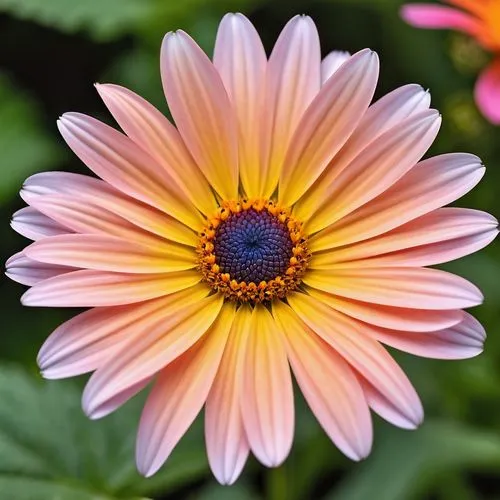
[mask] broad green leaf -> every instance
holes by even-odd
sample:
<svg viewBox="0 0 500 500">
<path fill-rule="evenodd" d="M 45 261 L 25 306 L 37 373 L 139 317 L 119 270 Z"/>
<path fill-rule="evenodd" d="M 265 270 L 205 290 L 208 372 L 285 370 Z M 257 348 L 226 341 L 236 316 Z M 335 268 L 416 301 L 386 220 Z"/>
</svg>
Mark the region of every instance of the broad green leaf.
<svg viewBox="0 0 500 500">
<path fill-rule="evenodd" d="M 143 478 L 136 472 L 134 458 L 135 434 L 143 398 L 137 398 L 114 414 L 100 421 L 90 421 L 83 414 L 80 404 L 80 389 L 74 381 L 43 381 L 25 373 L 22 369 L 2 366 L 0 370 L 0 476 L 0 491 L 17 500 L 112 500 L 135 500 L 174 490 L 178 486 L 209 474 L 199 427 L 189 434 L 159 473 L 150 479 Z"/>
<path fill-rule="evenodd" d="M 71 33 L 85 30 L 99 40 L 108 39 L 133 31 L 134 27 L 146 18 L 151 11 L 152 0 L 86 0 L 82 1 L 64 0 L 0 0 L 0 12 L 6 13 L 21 19 L 32 21 L 62 31 Z"/>
<path fill-rule="evenodd" d="M 432 421 L 427 423 L 420 429 L 411 433 L 387 426 L 384 427 L 384 435 L 376 437 L 373 454 L 350 475 L 338 488 L 325 498 L 325 500 L 363 500 L 371 497 L 372 492 L 378 492 L 384 500 L 409 500 L 428 490 L 445 473 L 465 468 L 484 467 L 498 467 L 500 463 L 500 435 L 492 432 L 484 432 L 459 423 Z"/>
<path fill-rule="evenodd" d="M 0 204 L 10 200 L 16 195 L 24 179 L 35 172 L 57 167 L 63 157 L 63 150 L 43 127 L 40 113 L 35 104 L 23 91 L 18 90 L 11 84 L 6 76 L 0 74 Z M 54 123 L 54 137 L 56 128 Z"/>
<path fill-rule="evenodd" d="M 75 485 L 60 483 L 56 480 L 48 480 L 25 477 L 20 475 L 9 477 L 0 477 L 0 492 L 9 496 L 7 497 L 19 500 L 83 500 L 114 500 L 114 497 L 103 495 L 90 489 L 86 489 L 84 485 Z"/>
</svg>

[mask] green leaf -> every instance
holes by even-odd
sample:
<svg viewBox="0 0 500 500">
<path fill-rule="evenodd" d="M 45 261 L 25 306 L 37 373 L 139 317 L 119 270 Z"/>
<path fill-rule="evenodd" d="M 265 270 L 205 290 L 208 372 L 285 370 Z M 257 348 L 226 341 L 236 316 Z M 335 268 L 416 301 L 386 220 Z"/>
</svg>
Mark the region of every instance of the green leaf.
<svg viewBox="0 0 500 500">
<path fill-rule="evenodd" d="M 0 484 L 0 491 L 9 493 L 9 498 L 32 500 L 62 499 L 83 500 L 130 500 L 171 491 L 183 484 L 207 475 L 208 471 L 205 454 L 199 428 L 189 434 L 159 473 L 150 479 L 143 478 L 136 471 L 134 459 L 135 435 L 143 398 L 137 398 L 110 416 L 100 421 L 90 421 L 83 414 L 80 403 L 80 388 L 72 381 L 58 381 L 48 382 L 35 378 L 18 368 L 2 366 L 0 370 Z M 193 438 L 197 440 L 198 446 L 193 443 Z"/>
<path fill-rule="evenodd" d="M 15 89 L 5 76 L 0 74 L 0 204 L 7 202 L 15 196 L 22 184 L 23 180 L 34 172 L 57 167 L 64 156 L 61 148 L 43 128 L 38 110 L 34 102 L 22 92 Z"/>
<path fill-rule="evenodd" d="M 0 0 L 0 11 L 18 18 L 31 21 L 66 32 L 72 33 L 83 30 L 88 31 L 91 35 L 100 40 L 106 40 L 133 31 L 135 26 L 145 19 L 151 11 L 152 0 L 86 0 L 82 1 L 62 0 Z"/>
<path fill-rule="evenodd" d="M 86 490 L 84 486 L 74 486 L 61 484 L 48 480 L 27 478 L 23 476 L 15 476 L 11 477 L 3 476 L 0 479 L 0 491 L 8 494 L 10 498 L 14 498 L 17 500 L 69 500 L 111 500 L 113 497 L 102 495 L 91 490 Z"/>
<path fill-rule="evenodd" d="M 385 425 L 383 436 L 376 436 L 374 453 L 333 492 L 324 500 L 363 500 L 372 496 L 373 492 L 383 492 L 383 500 L 396 500 L 413 498 L 429 489 L 446 472 L 467 468 L 499 466 L 500 462 L 500 435 L 490 432 L 485 432 L 457 423 L 446 421 L 431 421 L 415 432 L 410 433 Z"/>
</svg>

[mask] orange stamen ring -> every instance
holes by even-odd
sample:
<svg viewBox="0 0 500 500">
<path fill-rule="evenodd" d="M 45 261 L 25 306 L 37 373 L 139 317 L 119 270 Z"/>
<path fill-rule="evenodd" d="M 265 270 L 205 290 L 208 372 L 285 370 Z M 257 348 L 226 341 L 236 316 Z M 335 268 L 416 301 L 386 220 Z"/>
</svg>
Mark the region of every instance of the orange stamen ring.
<svg viewBox="0 0 500 500">
<path fill-rule="evenodd" d="M 213 290 L 223 294 L 227 300 L 255 303 L 270 301 L 276 298 L 284 298 L 292 291 L 298 288 L 311 257 L 307 244 L 307 237 L 303 234 L 302 224 L 291 214 L 290 210 L 282 207 L 271 200 L 259 199 L 249 200 L 243 199 L 222 202 L 215 215 L 207 221 L 205 228 L 199 233 L 200 239 L 197 249 L 198 257 L 198 268 L 203 276 L 203 280 L 209 284 Z M 227 260 L 221 259 L 221 255 L 217 255 L 217 248 L 220 244 L 222 228 L 230 222 L 234 222 L 233 216 L 241 217 L 247 210 L 249 218 L 256 214 L 262 214 L 262 220 L 273 225 L 275 232 L 286 235 L 288 252 L 286 266 L 281 266 L 282 272 L 271 279 L 247 281 L 236 279 L 236 276 L 226 272 Z"/>
</svg>

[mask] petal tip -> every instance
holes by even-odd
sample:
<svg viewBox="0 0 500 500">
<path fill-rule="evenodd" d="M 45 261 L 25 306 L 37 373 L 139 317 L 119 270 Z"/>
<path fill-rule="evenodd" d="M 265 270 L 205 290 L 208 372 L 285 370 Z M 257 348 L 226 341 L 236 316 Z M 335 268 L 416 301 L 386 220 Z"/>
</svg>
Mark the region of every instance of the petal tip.
<svg viewBox="0 0 500 500">
<path fill-rule="evenodd" d="M 27 303 L 30 301 L 28 300 L 27 300 L 25 296 L 26 294 L 26 293 L 22 295 L 20 299 L 20 302 L 22 306 L 28 306 L 31 304 Z M 7 272 L 5 274 L 11 279 L 12 279 Z"/>
<path fill-rule="evenodd" d="M 212 470 L 212 472 L 217 482 L 223 486 L 230 486 L 235 483 L 235 482 L 239 476 L 239 472 L 238 471 L 234 471 L 229 473 L 226 471 L 218 471 Z"/>
<path fill-rule="evenodd" d="M 276 456 L 272 457 L 267 457 L 266 461 L 264 462 L 261 460 L 264 465 L 269 468 L 276 468 L 282 465 L 286 458 L 286 457 L 279 456 Z"/>
<path fill-rule="evenodd" d="M 138 465 L 138 470 L 141 475 L 146 478 L 152 477 L 155 473 L 157 470 L 158 469 L 147 468 L 141 469 Z"/>
<path fill-rule="evenodd" d="M 371 453 L 371 446 L 366 450 L 359 450 L 353 451 L 353 452 L 349 457 L 352 461 L 359 462 L 360 462 L 368 458 L 368 457 Z"/>
<path fill-rule="evenodd" d="M 85 413 L 90 420 L 97 420 L 107 415 L 107 413 L 103 411 L 101 411 L 97 408 L 95 409 L 94 409 L 87 411 L 84 410 Z"/>
<path fill-rule="evenodd" d="M 46 352 L 45 351 L 44 347 L 43 345 L 40 349 L 36 359 L 36 362 L 40 370 L 41 375 L 45 378 L 44 373 L 48 367 L 47 366 L 47 359 L 48 357 Z"/>
<path fill-rule="evenodd" d="M 470 359 L 478 356 L 483 353 L 484 349 L 484 345 L 479 346 L 481 347 L 473 347 L 469 348 L 469 349 L 462 359 Z"/>
<path fill-rule="evenodd" d="M 66 112 L 62 114 L 57 121 L 58 123 L 67 124 L 65 123 L 70 123 L 72 122 L 74 118 L 76 113 L 74 112 Z"/>
<path fill-rule="evenodd" d="M 305 14 L 298 14 L 291 18 L 287 24 L 292 25 L 294 30 L 307 29 L 311 29 L 316 30 L 316 25 L 313 19 L 309 15 Z"/>
<path fill-rule="evenodd" d="M 108 94 L 111 86 L 110 84 L 105 84 L 96 82 L 93 84 L 96 90 L 101 97 L 104 95 L 102 94 Z"/>
<path fill-rule="evenodd" d="M 399 12 L 400 16 L 404 21 L 409 22 L 409 16 L 411 19 L 411 14 L 414 6 L 410 4 L 407 4 L 400 7 Z"/>
<path fill-rule="evenodd" d="M 358 462 L 365 460 L 371 453 L 372 449 L 373 438 L 373 434 L 370 432 L 370 439 L 363 440 L 350 447 L 349 450 L 342 450 L 347 457 L 353 461 Z"/>
<path fill-rule="evenodd" d="M 411 421 L 414 427 L 409 428 L 412 429 L 416 429 L 421 426 L 424 420 L 424 412 L 423 407 L 419 400 L 419 406 L 415 409 L 415 413 L 414 417 Z"/>
<path fill-rule="evenodd" d="M 404 416 L 404 420 L 399 420 L 395 425 L 400 428 L 404 430 L 415 430 L 423 424 L 424 416 L 423 408 L 420 404 L 418 408 L 412 408 L 412 412 L 407 412 Z"/>
<path fill-rule="evenodd" d="M 58 372 L 56 368 L 49 368 L 51 367 L 44 368 L 40 367 L 40 374 L 43 379 L 48 380 L 57 380 L 62 378 L 66 378 L 65 376 Z"/>
<path fill-rule="evenodd" d="M 399 11 L 399 15 L 403 21 L 412 26 L 418 28 L 428 28 L 433 26 L 427 26 L 429 16 L 427 12 L 427 6 L 424 4 L 406 4 L 401 7 Z"/>
<path fill-rule="evenodd" d="M 136 466 L 139 473 L 146 478 L 148 478 L 152 476 L 160 469 L 164 462 L 157 463 L 159 462 L 154 458 L 145 453 L 136 452 Z"/>
<path fill-rule="evenodd" d="M 484 296 L 480 289 L 474 285 L 471 289 L 471 301 L 475 303 L 475 305 L 481 305 L 484 301 Z"/>
<path fill-rule="evenodd" d="M 5 263 L 5 270 L 8 271 L 10 267 L 11 268 L 13 263 L 19 258 L 19 254 L 14 254 L 7 259 Z M 12 225 L 13 219 L 12 221 L 11 219 L 11 227 Z"/>
<path fill-rule="evenodd" d="M 14 278 L 14 277 L 13 273 L 12 273 L 7 270 L 5 270 L 4 273 L 8 278 L 14 281 L 17 281 Z"/>
</svg>

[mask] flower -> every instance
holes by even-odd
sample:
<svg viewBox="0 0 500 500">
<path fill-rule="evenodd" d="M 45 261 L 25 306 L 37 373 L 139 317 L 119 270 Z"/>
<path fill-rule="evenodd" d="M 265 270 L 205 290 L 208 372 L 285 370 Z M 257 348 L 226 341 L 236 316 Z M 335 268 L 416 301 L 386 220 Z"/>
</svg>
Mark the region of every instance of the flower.
<svg viewBox="0 0 500 500">
<path fill-rule="evenodd" d="M 461 309 L 481 304 L 482 294 L 472 283 L 446 272 L 425 267 L 458 258 L 486 246 L 497 234 L 495 218 L 483 212 L 461 208 L 441 208 L 469 191 L 485 172 L 479 158 L 468 154 L 448 154 L 420 161 L 439 131 L 440 115 L 430 107 L 430 95 L 417 85 L 405 85 L 370 105 L 378 78 L 378 56 L 367 48 L 353 55 L 334 53 L 321 63 L 318 33 L 311 18 L 297 15 L 286 24 L 268 60 L 259 37 L 251 23 L 241 14 L 226 14 L 219 27 L 213 63 L 185 32 L 167 33 L 161 51 L 161 75 L 166 96 L 177 129 L 154 107 L 130 91 L 116 85 L 97 85 L 97 90 L 125 134 L 77 112 L 63 115 L 58 126 L 69 147 L 99 178 L 60 172 L 39 173 L 27 179 L 20 194 L 29 206 L 14 214 L 12 227 L 35 242 L 7 261 L 8 276 L 31 287 L 22 297 L 24 305 L 91 308 L 58 327 L 41 348 L 38 359 L 43 376 L 52 380 L 94 371 L 83 393 L 83 410 L 92 418 L 104 417 L 151 383 L 152 387 L 139 424 L 136 459 L 139 471 L 148 477 L 158 470 L 205 404 L 206 445 L 211 468 L 220 483 L 232 484 L 240 474 L 250 450 L 265 466 L 279 466 L 289 453 L 294 433 L 294 408 L 291 370 L 312 411 L 338 448 L 354 461 L 368 456 L 373 439 L 369 408 L 400 428 L 415 428 L 422 421 L 422 406 L 414 388 L 382 344 L 423 356 L 439 358 L 466 358 L 481 353 L 485 332 L 477 321 Z"/>
<path fill-rule="evenodd" d="M 401 14 L 404 20 L 414 26 L 423 28 L 450 29 L 461 31 L 471 36 L 485 49 L 492 52 L 495 56 L 493 61 L 483 72 L 476 83 L 475 92 L 475 101 L 483 114 L 492 124 L 500 125 L 500 0 L 444 0 L 448 3 L 464 10 L 445 6 L 420 3 L 406 5 L 402 7 Z"/>
</svg>

